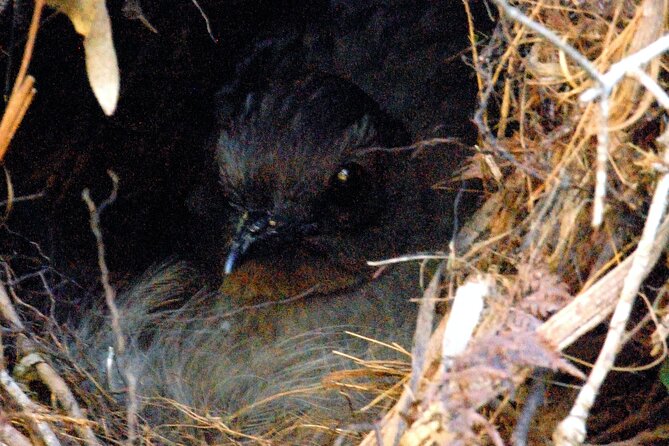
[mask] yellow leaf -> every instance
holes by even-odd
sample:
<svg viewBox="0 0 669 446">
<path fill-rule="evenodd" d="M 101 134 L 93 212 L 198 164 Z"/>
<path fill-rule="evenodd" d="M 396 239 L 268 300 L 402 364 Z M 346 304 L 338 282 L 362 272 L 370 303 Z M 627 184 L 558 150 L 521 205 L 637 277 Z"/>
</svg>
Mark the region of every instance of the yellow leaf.
<svg viewBox="0 0 669 446">
<path fill-rule="evenodd" d="M 76 31 L 84 37 L 84 45 L 86 60 L 86 67 L 90 85 L 97 99 L 105 114 L 110 115 L 114 113 L 118 99 L 120 87 L 120 78 L 117 60 L 112 37 L 111 24 L 104 0 L 47 0 L 48 4 L 60 10 L 68 16 Z"/>
<path fill-rule="evenodd" d="M 47 0 L 47 4 L 59 10 L 67 15 L 73 24 L 76 31 L 80 34 L 85 37 L 89 34 L 91 28 L 95 20 L 96 12 L 98 8 L 98 4 L 102 3 L 104 8 L 104 0 Z"/>
</svg>

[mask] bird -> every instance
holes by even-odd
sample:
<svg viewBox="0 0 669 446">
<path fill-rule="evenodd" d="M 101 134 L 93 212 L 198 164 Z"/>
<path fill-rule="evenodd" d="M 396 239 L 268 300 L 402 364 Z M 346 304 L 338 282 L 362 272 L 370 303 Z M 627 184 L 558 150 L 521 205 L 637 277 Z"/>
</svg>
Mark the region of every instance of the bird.
<svg viewBox="0 0 669 446">
<path fill-rule="evenodd" d="M 177 441 L 180 432 L 174 419 L 189 418 L 183 407 L 222 421 L 226 428 L 192 429 L 188 435 L 222 444 L 236 444 L 254 438 L 285 445 L 330 444 L 341 437 L 356 438 L 352 425 L 373 421 L 379 409 L 360 410 L 381 392 L 368 392 L 375 386 L 386 389 L 394 386 L 409 355 L 398 345 L 410 345 L 415 315 L 414 298 L 420 297 L 419 269 L 409 264 L 381 274 L 366 265 L 367 260 L 395 255 L 446 240 L 443 229 L 450 217 L 446 211 L 434 215 L 434 209 L 451 209 L 453 195 L 430 188 L 434 175 L 455 167 L 455 152 L 447 154 L 448 164 L 432 163 L 416 158 L 401 122 L 385 113 L 367 94 L 348 80 L 319 72 L 276 79 L 269 85 L 234 97 L 243 99 L 221 107 L 220 126 L 209 149 L 219 178 L 210 201 L 222 201 L 225 221 L 215 228 L 221 232 L 213 261 L 219 269 L 216 288 L 193 293 L 194 269 L 179 263 L 157 266 L 118 298 L 122 333 L 128 338 L 128 347 L 117 359 L 117 367 L 99 366 L 98 374 L 113 390 L 125 387 L 128 372 L 138 378 L 138 391 L 146 404 L 141 415 L 162 437 Z M 93 311 L 77 331 L 81 355 L 107 365 L 113 334 L 100 311 Z M 348 382 L 336 373 L 344 369 L 357 369 L 351 376 L 361 376 L 364 362 L 387 364 L 374 372 L 376 383 Z M 151 405 L 151 396 L 158 395 L 161 409 Z"/>
<path fill-rule="evenodd" d="M 392 154 L 380 148 L 405 145 L 409 139 L 401 124 L 380 110 L 376 103 L 352 83 L 336 77 L 322 74 L 311 74 L 294 80 L 278 82 L 264 94 L 248 93 L 240 111 L 224 129 L 216 142 L 215 157 L 218 163 L 223 196 L 230 205 L 230 237 L 222 267 L 226 292 L 235 294 L 244 289 L 248 300 L 295 295 L 317 285 L 322 293 L 352 284 L 365 261 L 376 255 L 398 253 L 405 241 L 412 237 L 410 224 L 392 225 L 402 211 L 389 203 L 400 202 L 411 206 L 408 176 L 408 154 Z"/>
</svg>

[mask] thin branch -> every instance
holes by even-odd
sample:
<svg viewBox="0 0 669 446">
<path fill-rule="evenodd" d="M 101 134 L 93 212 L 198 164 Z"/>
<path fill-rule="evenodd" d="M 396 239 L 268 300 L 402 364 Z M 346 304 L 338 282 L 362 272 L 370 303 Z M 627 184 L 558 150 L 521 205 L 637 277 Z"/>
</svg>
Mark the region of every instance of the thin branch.
<svg viewBox="0 0 669 446">
<path fill-rule="evenodd" d="M 32 415 L 38 412 L 42 409 L 29 398 L 8 372 L 6 368 L 4 353 L 4 346 L 0 337 L 0 384 L 10 396 L 24 411 L 30 421 L 33 428 L 40 436 L 47 446 L 60 446 L 60 443 L 48 423 L 39 420 Z M 23 331 L 24 327 L 13 306 L 6 290 L 4 284 L 0 283 L 0 313 L 4 319 L 12 325 L 16 329 Z"/>
<path fill-rule="evenodd" d="M 383 260 L 375 261 L 368 261 L 367 265 L 376 267 L 379 266 L 383 266 L 393 264 L 404 263 L 413 261 L 436 260 L 444 260 L 449 258 L 449 254 L 444 252 L 436 252 L 432 253 L 419 253 L 406 255 Z"/>
<path fill-rule="evenodd" d="M 593 206 L 592 227 L 599 227 L 603 221 L 604 209 L 604 204 L 606 196 L 607 172 L 609 147 L 610 141 L 608 129 L 609 109 L 609 92 L 601 96 L 599 103 L 599 117 L 596 152 L 596 167 L 594 198 Z"/>
<path fill-rule="evenodd" d="M 208 33 L 214 43 L 218 43 L 218 39 L 213 35 L 213 33 L 210 22 L 208 17 L 200 5 L 197 0 L 191 0 L 198 10 L 203 18 L 205 22 Z"/>
<path fill-rule="evenodd" d="M 0 123 L 0 161 L 4 158 L 10 142 L 14 135 L 32 101 L 36 91 L 34 87 L 34 77 L 27 75 L 28 67 L 31 60 L 40 20 L 45 0 L 36 0 L 26 43 L 20 68 L 13 86 L 11 95 Z"/>
<path fill-rule="evenodd" d="M 0 384 L 7 392 L 22 408 L 29 419 L 33 420 L 34 425 L 41 438 L 47 446 L 60 446 L 60 442 L 48 424 L 43 421 L 37 421 L 33 414 L 40 411 L 40 407 L 29 398 L 9 374 L 5 368 L 0 371 Z"/>
<path fill-rule="evenodd" d="M 21 64 L 13 89 L 13 93 L 22 86 L 27 75 L 28 67 L 31 61 L 37 33 L 42 12 L 44 6 L 45 0 L 36 0 L 29 30 L 28 38 L 24 50 L 24 52 Z"/>
<path fill-rule="evenodd" d="M 65 382 L 57 373 L 50 364 L 46 362 L 40 354 L 36 352 L 33 342 L 23 332 L 25 328 L 12 304 L 4 284 L 0 284 L 0 314 L 16 328 L 22 331 L 17 338 L 17 346 L 21 357 L 14 371 L 14 375 L 20 375 L 20 370 L 26 370 L 34 368 L 41 380 L 57 398 L 61 405 L 73 418 L 86 419 L 74 396 Z M 75 428 L 90 446 L 99 446 L 97 439 L 89 426 L 85 424 L 75 424 Z M 10 382 L 11 377 L 3 377 L 1 383 L 5 386 L 13 387 L 13 378 Z M 29 408 L 34 412 L 37 406 L 31 401 L 32 405 L 28 405 L 24 402 L 17 400 L 24 408 Z M 39 432 L 43 435 L 50 435 L 47 426 L 38 426 Z M 13 398 L 22 398 L 20 394 L 14 393 Z M 49 444 L 60 444 L 51 442 L 44 440 Z M 0 373 L 7 373 L 4 369 Z M 9 393 L 13 389 L 7 388 Z"/>
<path fill-rule="evenodd" d="M 531 29 L 539 34 L 570 57 L 587 72 L 589 76 L 602 85 L 604 82 L 604 78 L 594 65 L 577 50 L 566 42 L 551 30 L 539 23 L 534 21 L 525 15 L 517 8 L 511 6 L 504 0 L 493 0 L 511 19 L 520 23 Z"/>
<path fill-rule="evenodd" d="M 32 446 L 32 444 L 28 438 L 22 434 L 22 433 L 12 426 L 7 415 L 4 411 L 0 411 L 0 443 L 4 443 L 8 446 Z"/>
<path fill-rule="evenodd" d="M 126 341 L 122 331 L 119 311 L 116 302 L 116 293 L 109 280 L 109 270 L 105 258 L 105 248 L 100 225 L 100 215 L 103 210 L 114 202 L 118 193 L 118 177 L 113 171 L 107 171 L 114 185 L 108 198 L 97 207 L 91 198 L 89 190 L 85 189 L 82 193 L 82 198 L 88 207 L 90 218 L 90 226 L 96 240 L 98 255 L 98 263 L 101 274 L 101 280 L 104 291 L 106 303 L 111 315 L 111 323 L 115 341 L 115 348 L 120 357 L 125 353 Z M 127 444 L 133 444 L 136 440 L 138 420 L 137 415 L 138 405 L 136 391 L 136 378 L 129 368 L 125 368 L 122 373 L 129 387 L 126 410 L 128 427 Z"/>
<path fill-rule="evenodd" d="M 630 70 L 630 74 L 645 87 L 656 99 L 661 106 L 667 110 L 669 110 L 669 95 L 660 87 L 658 83 L 645 72 L 639 68 Z"/>
<path fill-rule="evenodd" d="M 522 24 L 536 32 L 576 62 L 598 85 L 585 91 L 580 97 L 581 102 L 591 102 L 599 97 L 599 123 L 597 135 L 596 175 L 593 207 L 592 226 L 599 227 L 603 221 L 606 192 L 608 155 L 610 142 L 608 133 L 609 109 L 609 99 L 614 86 L 626 76 L 636 77 L 645 86 L 650 85 L 648 76 L 644 77 L 639 75 L 640 68 L 656 57 L 669 49 L 669 35 L 665 35 L 644 48 L 612 65 L 606 74 L 601 74 L 592 63 L 574 48 L 565 42 L 554 32 L 526 16 L 518 9 L 509 5 L 505 0 L 493 0 L 510 18 Z M 658 89 L 648 88 L 661 103 L 666 95 L 657 92 Z"/>
<path fill-rule="evenodd" d="M 75 419 L 86 420 L 85 416 L 74 396 L 70 390 L 67 384 L 51 365 L 46 362 L 43 358 L 36 353 L 30 353 L 22 358 L 21 363 L 27 360 L 26 365 L 32 365 L 36 371 L 42 382 L 44 382 L 66 412 Z M 86 423 L 75 423 L 74 427 L 83 438 L 86 444 L 90 446 L 101 446 L 90 426 Z"/>
<path fill-rule="evenodd" d="M 8 102 L 4 114 L 0 123 L 0 160 L 3 159 L 9 147 L 9 144 L 24 116 L 36 92 L 34 88 L 34 78 L 31 76 L 27 76 L 18 87 L 16 85 Z"/>
<path fill-rule="evenodd" d="M 42 192 L 12 198 L 11 203 L 15 203 L 27 201 L 31 201 L 40 199 L 45 198 L 46 194 L 43 190 Z M 0 201 L 0 206 L 6 206 L 9 204 L 10 200 L 4 200 Z"/>
<path fill-rule="evenodd" d="M 622 59 L 611 66 L 607 72 L 596 79 L 600 85 L 589 89 L 582 93 L 579 99 L 583 102 L 589 102 L 612 90 L 614 86 L 624 78 L 648 63 L 656 57 L 662 54 L 669 49 L 669 34 L 667 34 L 635 53 Z"/>
<path fill-rule="evenodd" d="M 116 293 L 109 280 L 109 270 L 106 263 L 105 256 L 105 248 L 100 226 L 100 214 L 106 207 L 114 201 L 117 195 L 118 187 L 118 178 L 113 172 L 109 171 L 108 173 L 113 183 L 113 188 L 109 197 L 102 203 L 98 209 L 90 196 L 90 191 L 86 188 L 82 193 L 82 198 L 88 207 L 90 218 L 90 227 L 96 239 L 98 255 L 98 263 L 101 273 L 101 280 L 105 295 L 106 303 L 110 311 L 112 328 L 115 336 L 116 345 L 116 349 L 119 354 L 125 353 L 125 339 L 122 332 L 120 322 L 120 314 L 115 301 Z"/>
<path fill-rule="evenodd" d="M 393 420 L 394 427 L 390 431 L 395 433 L 385 437 L 392 446 L 398 445 L 402 435 L 407 426 L 405 416 L 414 401 L 414 396 L 417 392 L 426 362 L 428 347 L 432 331 L 435 303 L 439 290 L 445 265 L 443 261 L 437 269 L 432 278 L 425 292 L 421 301 L 413 342 L 412 355 L 412 367 L 408 389 L 403 393 L 407 396 L 396 404 L 396 408 L 398 416 Z"/>
<path fill-rule="evenodd" d="M 665 173 L 657 183 L 641 238 L 634 253 L 631 268 L 624 281 L 620 297 L 609 325 L 610 327 L 603 346 L 587 381 L 581 389 L 568 416 L 560 423 L 552 436 L 556 446 L 570 446 L 582 444 L 586 436 L 586 420 L 604 380 L 614 364 L 634 301 L 641 285 L 656 262 L 652 253 L 654 245 L 658 243 L 657 236 L 661 221 L 664 217 L 667 206 L 667 197 L 669 193 L 669 173 Z M 658 140 L 665 144 L 664 162 L 669 164 L 669 128 Z"/>
</svg>

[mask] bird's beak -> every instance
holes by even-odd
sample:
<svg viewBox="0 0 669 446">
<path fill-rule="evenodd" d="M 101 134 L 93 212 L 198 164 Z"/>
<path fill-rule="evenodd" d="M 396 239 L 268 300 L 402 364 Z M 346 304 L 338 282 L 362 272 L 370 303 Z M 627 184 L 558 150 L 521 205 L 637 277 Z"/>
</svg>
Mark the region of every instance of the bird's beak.
<svg viewBox="0 0 669 446">
<path fill-rule="evenodd" d="M 231 274 L 235 267 L 238 262 L 239 258 L 242 256 L 245 251 L 240 244 L 233 241 L 227 256 L 224 266 L 224 273 L 227 275 Z"/>
<path fill-rule="evenodd" d="M 267 213 L 257 213 L 253 215 L 246 213 L 241 217 L 236 233 L 231 242 L 229 251 L 224 266 L 224 272 L 226 275 L 231 274 L 241 261 L 252 245 L 258 241 L 266 239 L 276 234 L 275 226 L 276 224 Z"/>
</svg>

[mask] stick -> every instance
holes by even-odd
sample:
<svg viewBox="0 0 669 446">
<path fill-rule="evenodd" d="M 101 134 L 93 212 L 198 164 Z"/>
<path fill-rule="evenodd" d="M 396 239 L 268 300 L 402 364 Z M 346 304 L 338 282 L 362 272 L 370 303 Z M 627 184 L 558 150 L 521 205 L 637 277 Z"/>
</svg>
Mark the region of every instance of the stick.
<svg viewBox="0 0 669 446">
<path fill-rule="evenodd" d="M 582 444 L 586 435 L 586 429 L 585 422 L 601 386 L 608 373 L 613 366 L 636 296 L 643 281 L 655 264 L 653 249 L 654 245 L 666 246 L 666 241 L 658 240 L 658 232 L 667 207 L 667 196 L 669 192 L 669 173 L 665 173 L 658 182 L 653 197 L 639 244 L 632 256 L 632 263 L 629 272 L 624 281 L 620 297 L 609 325 L 609 329 L 603 346 L 587 381 L 581 389 L 569 414 L 558 426 L 553 435 L 556 446 L 574 446 Z M 669 162 L 669 129 L 657 140 L 665 144 L 664 162 L 666 166 Z"/>
</svg>

